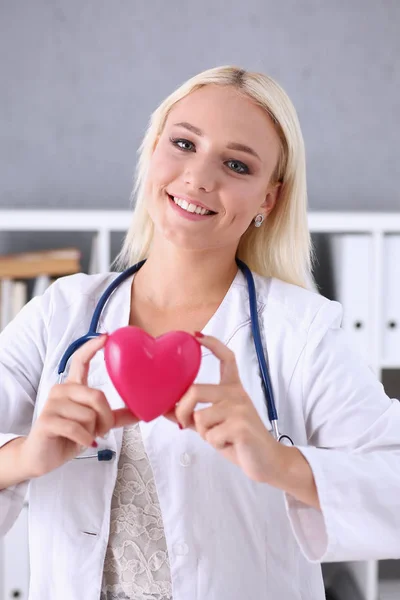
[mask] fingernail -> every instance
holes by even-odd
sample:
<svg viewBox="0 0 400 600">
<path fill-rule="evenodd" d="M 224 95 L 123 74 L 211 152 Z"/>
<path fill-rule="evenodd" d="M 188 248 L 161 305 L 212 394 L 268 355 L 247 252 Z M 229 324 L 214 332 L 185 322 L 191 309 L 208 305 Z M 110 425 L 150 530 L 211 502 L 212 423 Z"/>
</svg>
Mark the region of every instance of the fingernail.
<svg viewBox="0 0 400 600">
<path fill-rule="evenodd" d="M 204 338 L 205 337 L 203 333 L 198 331 L 197 331 L 194 333 L 195 337 L 202 338 Z"/>
<path fill-rule="evenodd" d="M 183 429 L 183 425 L 182 427 L 181 423 L 178 422 L 179 429 L 182 430 Z"/>
<path fill-rule="evenodd" d="M 91 446 L 91 447 L 96 448 L 98 447 L 98 443 L 95 441 L 94 440 Z"/>
</svg>

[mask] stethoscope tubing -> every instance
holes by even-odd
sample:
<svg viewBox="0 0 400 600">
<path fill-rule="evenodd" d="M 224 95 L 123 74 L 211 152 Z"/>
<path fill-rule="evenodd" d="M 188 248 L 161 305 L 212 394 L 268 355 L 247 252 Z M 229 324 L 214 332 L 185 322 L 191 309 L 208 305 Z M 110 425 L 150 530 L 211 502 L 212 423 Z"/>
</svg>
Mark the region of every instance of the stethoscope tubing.
<svg viewBox="0 0 400 600">
<path fill-rule="evenodd" d="M 278 423 L 278 416 L 275 403 L 274 396 L 261 336 L 258 314 L 257 299 L 254 279 L 250 269 L 242 260 L 236 259 L 237 264 L 246 278 L 248 288 L 252 335 L 259 365 L 268 415 L 271 424 L 273 437 L 278 441 L 286 444 L 293 445 L 293 441 L 290 437 L 279 432 Z M 59 383 L 63 382 L 63 376 L 69 360 L 77 349 L 88 341 L 100 335 L 97 331 L 103 309 L 119 285 L 143 266 L 146 260 L 142 260 L 124 271 L 109 285 L 100 298 L 95 308 L 90 324 L 88 332 L 70 344 L 62 356 L 58 367 Z M 96 458 L 100 461 L 109 461 L 115 457 L 115 452 L 106 448 L 90 455 L 77 456 L 76 460 Z"/>
</svg>

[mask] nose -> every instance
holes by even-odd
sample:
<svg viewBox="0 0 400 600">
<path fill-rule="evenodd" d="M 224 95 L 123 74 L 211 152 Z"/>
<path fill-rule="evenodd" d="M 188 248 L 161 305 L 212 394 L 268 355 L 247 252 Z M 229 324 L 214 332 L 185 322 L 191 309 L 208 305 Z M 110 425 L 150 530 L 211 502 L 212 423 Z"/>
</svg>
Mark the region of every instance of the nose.
<svg viewBox="0 0 400 600">
<path fill-rule="evenodd" d="M 187 186 L 195 190 L 200 190 L 206 192 L 210 192 L 214 190 L 216 185 L 216 175 L 215 168 L 208 160 L 197 158 L 196 160 L 192 160 L 186 167 L 184 174 L 184 181 Z"/>
</svg>

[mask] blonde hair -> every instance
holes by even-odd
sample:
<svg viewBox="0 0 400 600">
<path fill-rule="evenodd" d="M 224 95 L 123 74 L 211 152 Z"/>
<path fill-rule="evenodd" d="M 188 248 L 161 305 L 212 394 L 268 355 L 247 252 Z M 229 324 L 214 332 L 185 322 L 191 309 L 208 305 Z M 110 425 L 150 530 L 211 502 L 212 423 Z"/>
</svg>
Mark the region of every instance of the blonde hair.
<svg viewBox="0 0 400 600">
<path fill-rule="evenodd" d="M 273 121 L 281 141 L 281 151 L 273 179 L 281 184 L 276 205 L 260 228 L 255 228 L 253 222 L 240 239 L 236 256 L 244 261 L 253 271 L 263 276 L 275 277 L 287 282 L 306 288 L 313 286 L 312 269 L 313 250 L 308 227 L 305 154 L 304 143 L 296 111 L 287 95 L 275 81 L 266 75 L 230 66 L 224 66 L 207 70 L 191 78 L 165 99 L 153 113 L 146 133 L 140 148 L 132 200 L 135 204 L 132 221 L 116 263 L 119 268 L 124 268 L 147 257 L 149 252 L 154 231 L 154 227 L 146 207 L 145 187 L 149 164 L 156 142 L 164 127 L 168 114 L 176 103 L 194 91 L 206 85 L 213 84 L 233 87 L 250 98 L 267 112 Z"/>
</svg>

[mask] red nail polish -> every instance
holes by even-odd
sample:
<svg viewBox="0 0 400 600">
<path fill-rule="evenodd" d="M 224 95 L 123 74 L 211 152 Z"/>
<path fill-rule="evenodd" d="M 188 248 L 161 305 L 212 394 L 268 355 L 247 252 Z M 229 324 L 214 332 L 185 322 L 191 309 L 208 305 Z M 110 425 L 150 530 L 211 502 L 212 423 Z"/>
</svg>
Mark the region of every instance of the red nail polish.
<svg viewBox="0 0 400 600">
<path fill-rule="evenodd" d="M 183 428 L 183 426 L 178 422 L 179 429 L 182 430 Z"/>
<path fill-rule="evenodd" d="M 95 441 L 94 440 L 91 446 L 94 448 L 97 448 L 98 447 L 98 443 Z"/>
<path fill-rule="evenodd" d="M 194 333 L 195 337 L 201 338 L 205 337 L 203 333 L 198 331 L 197 331 Z"/>
</svg>

